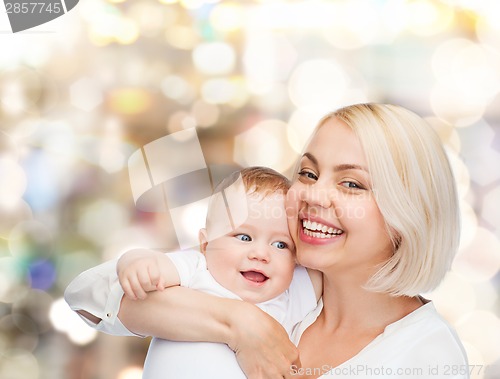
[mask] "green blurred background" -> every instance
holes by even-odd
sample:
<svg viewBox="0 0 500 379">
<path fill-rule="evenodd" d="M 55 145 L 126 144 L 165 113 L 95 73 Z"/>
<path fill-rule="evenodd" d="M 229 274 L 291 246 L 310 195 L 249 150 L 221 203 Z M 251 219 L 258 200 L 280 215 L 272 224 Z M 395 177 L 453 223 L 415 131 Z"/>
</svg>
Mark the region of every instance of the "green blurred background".
<svg viewBox="0 0 500 379">
<path fill-rule="evenodd" d="M 461 249 L 449 274 L 438 289 L 426 297 L 433 298 L 439 311 L 456 328 L 468 352 L 473 378 L 500 378 L 500 131 L 500 2 L 496 0 L 207 1 L 133 0 L 121 1 L 83 0 L 67 15 L 23 33 L 0 32 L 0 342 L 0 379 L 139 379 L 148 339 L 113 337 L 93 332 L 69 310 L 61 297 L 66 285 L 80 272 L 136 246 L 174 248 L 178 246 L 169 213 L 140 211 L 134 204 L 127 165 L 128 157 L 141 147 L 168 134 L 196 127 L 206 164 L 236 166 L 267 165 L 287 174 L 320 115 L 346 104 L 366 101 L 399 103 L 429 119 L 446 144 L 459 185 L 463 219 Z M 197 209 L 186 210 L 185 227 L 196 232 L 202 213 Z"/>
</svg>

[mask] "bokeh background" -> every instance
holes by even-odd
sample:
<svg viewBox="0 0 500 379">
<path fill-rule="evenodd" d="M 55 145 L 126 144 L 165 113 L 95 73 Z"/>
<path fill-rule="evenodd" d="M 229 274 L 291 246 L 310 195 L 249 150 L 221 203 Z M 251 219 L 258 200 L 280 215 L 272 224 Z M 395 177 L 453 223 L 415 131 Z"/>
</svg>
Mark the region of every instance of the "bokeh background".
<svg viewBox="0 0 500 379">
<path fill-rule="evenodd" d="M 64 288 L 80 272 L 137 246 L 171 248 L 178 246 L 168 212 L 143 212 L 134 205 L 126 160 L 141 147 L 169 134 L 196 127 L 206 165 L 229 166 L 267 165 L 287 174 L 320 115 L 346 104 L 369 101 L 398 103 L 429 119 L 445 142 L 459 183 L 463 220 L 461 249 L 447 278 L 431 295 L 441 313 L 456 328 L 468 352 L 473 378 L 500 378 L 500 22 L 499 0 L 333 0 L 273 1 L 129 0 L 123 1 L 83 0 L 67 15 L 24 33 L 11 34 L 4 12 L 0 38 L 0 379 L 138 379 L 149 339 L 113 337 L 93 332 L 71 312 L 62 299 Z M 196 208 L 186 213 L 186 228 L 196 230 L 201 214 Z"/>
</svg>

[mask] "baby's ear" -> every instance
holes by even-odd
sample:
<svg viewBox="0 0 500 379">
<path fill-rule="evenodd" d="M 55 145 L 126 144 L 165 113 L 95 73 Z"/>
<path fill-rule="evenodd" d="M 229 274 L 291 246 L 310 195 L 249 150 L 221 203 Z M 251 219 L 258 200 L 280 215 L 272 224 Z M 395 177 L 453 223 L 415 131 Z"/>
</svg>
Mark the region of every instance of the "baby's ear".
<svg viewBox="0 0 500 379">
<path fill-rule="evenodd" d="M 201 228 L 203 229 L 200 229 L 198 237 L 199 237 L 200 249 L 201 253 L 205 255 L 207 246 L 208 244 L 208 236 L 207 231 L 205 228 Z"/>
</svg>

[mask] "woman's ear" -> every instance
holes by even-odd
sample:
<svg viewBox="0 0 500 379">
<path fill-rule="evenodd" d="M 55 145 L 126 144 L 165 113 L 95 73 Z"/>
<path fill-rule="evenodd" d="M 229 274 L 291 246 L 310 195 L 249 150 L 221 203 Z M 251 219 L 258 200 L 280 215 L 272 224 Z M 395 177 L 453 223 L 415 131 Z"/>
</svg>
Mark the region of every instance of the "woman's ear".
<svg viewBox="0 0 500 379">
<path fill-rule="evenodd" d="M 199 236 L 198 234 L 200 246 L 200 250 L 203 255 L 205 255 L 207 246 L 208 244 L 208 237 L 207 230 L 204 228 L 203 228 L 199 230 Z"/>
</svg>

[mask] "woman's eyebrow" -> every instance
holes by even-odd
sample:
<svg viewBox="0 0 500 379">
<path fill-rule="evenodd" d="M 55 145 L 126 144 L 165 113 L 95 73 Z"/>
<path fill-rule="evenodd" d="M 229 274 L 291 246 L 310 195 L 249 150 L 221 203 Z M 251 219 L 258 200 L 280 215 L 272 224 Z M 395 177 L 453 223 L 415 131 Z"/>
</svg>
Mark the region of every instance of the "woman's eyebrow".
<svg viewBox="0 0 500 379">
<path fill-rule="evenodd" d="M 356 170 L 360 170 L 364 171 L 368 173 L 368 169 L 363 166 L 356 164 L 342 164 L 334 166 L 334 171 L 338 172 L 341 171 Z"/>
<path fill-rule="evenodd" d="M 318 162 L 316 158 L 310 153 L 307 152 L 303 154 L 302 158 L 307 158 L 311 161 L 316 165 L 318 164 Z"/>
<path fill-rule="evenodd" d="M 334 171 L 336 172 L 352 170 L 360 170 L 364 171 L 368 173 L 368 169 L 362 165 L 347 163 L 344 164 L 334 165 Z M 306 158 L 316 165 L 318 165 L 318 160 L 310 153 L 307 152 L 303 154 L 302 158 Z"/>
</svg>

